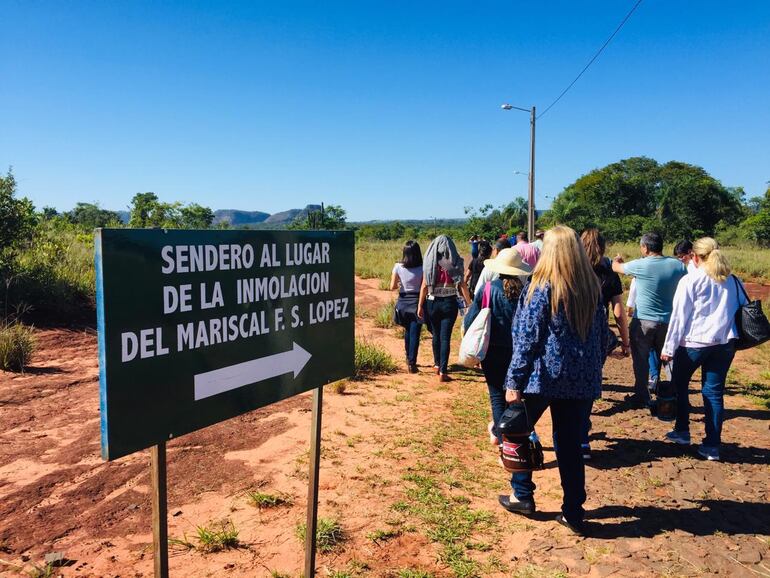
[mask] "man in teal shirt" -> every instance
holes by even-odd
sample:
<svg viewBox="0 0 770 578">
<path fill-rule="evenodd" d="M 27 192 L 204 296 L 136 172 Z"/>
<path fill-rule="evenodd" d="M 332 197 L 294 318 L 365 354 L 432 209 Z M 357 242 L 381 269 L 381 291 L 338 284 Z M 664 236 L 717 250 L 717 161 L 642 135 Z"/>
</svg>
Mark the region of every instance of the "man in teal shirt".
<svg viewBox="0 0 770 578">
<path fill-rule="evenodd" d="M 649 405 L 651 401 L 647 386 L 649 371 L 649 351 L 654 350 L 659 359 L 663 347 L 672 310 L 673 298 L 679 281 L 687 272 L 686 267 L 677 259 L 663 256 L 663 239 L 658 233 L 647 233 L 641 237 L 640 250 L 643 257 L 625 264 L 618 255 L 613 262 L 613 270 L 618 273 L 636 277 L 636 305 L 633 318 L 629 326 L 632 359 L 635 377 L 635 393 L 634 398 L 637 402 Z"/>
</svg>

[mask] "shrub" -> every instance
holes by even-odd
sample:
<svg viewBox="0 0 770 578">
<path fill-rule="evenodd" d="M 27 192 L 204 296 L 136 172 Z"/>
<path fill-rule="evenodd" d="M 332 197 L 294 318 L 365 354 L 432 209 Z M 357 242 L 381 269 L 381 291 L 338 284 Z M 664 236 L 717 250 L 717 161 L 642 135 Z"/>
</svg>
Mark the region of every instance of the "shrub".
<svg viewBox="0 0 770 578">
<path fill-rule="evenodd" d="M 12 303 L 23 301 L 28 305 L 33 316 L 39 319 L 68 321 L 74 318 L 82 318 L 93 314 L 95 299 L 95 278 L 93 254 L 93 234 L 80 232 L 76 227 L 61 219 L 56 219 L 42 223 L 36 228 L 33 241 L 18 254 L 14 279 L 6 297 Z"/>
<path fill-rule="evenodd" d="M 331 384 L 331 388 L 333 392 L 337 394 L 342 395 L 346 392 L 347 388 L 347 380 L 340 380 Z"/>
<path fill-rule="evenodd" d="M 35 348 L 35 341 L 32 329 L 29 327 L 17 322 L 15 323 L 0 325 L 0 369 L 8 371 L 22 371 L 26 365 L 28 365 Z"/>
<path fill-rule="evenodd" d="M 377 374 L 390 373 L 394 372 L 397 368 L 395 362 L 388 352 L 381 347 L 367 341 L 356 339 L 355 346 L 355 373 L 354 378 L 359 379 Z"/>
</svg>

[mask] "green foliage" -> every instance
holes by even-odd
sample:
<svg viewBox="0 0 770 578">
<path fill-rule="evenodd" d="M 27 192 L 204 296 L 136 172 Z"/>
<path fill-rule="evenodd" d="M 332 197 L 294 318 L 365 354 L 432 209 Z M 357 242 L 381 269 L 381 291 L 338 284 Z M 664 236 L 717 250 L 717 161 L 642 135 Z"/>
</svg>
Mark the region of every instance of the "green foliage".
<svg viewBox="0 0 770 578">
<path fill-rule="evenodd" d="M 468 217 L 463 233 L 466 239 L 475 234 L 489 240 L 494 240 L 504 233 L 515 235 L 518 231 L 526 229 L 528 209 L 528 203 L 524 198 L 518 197 L 512 202 L 506 205 L 495 208 L 490 203 L 477 209 L 470 207 L 465 207 L 465 212 Z"/>
<path fill-rule="evenodd" d="M 590 172 L 569 185 L 554 201 L 549 218 L 554 223 L 565 223 L 579 231 L 590 226 L 598 226 L 610 240 L 628 240 L 637 238 L 645 231 L 656 230 L 668 238 L 695 238 L 705 235 L 714 235 L 718 227 L 738 224 L 745 213 L 741 204 L 743 193 L 742 189 L 728 189 L 700 167 L 676 161 L 660 165 L 655 160 L 644 157 L 632 157 Z"/>
<path fill-rule="evenodd" d="M 86 230 L 92 230 L 96 228 L 112 226 L 110 227 L 122 226 L 119 216 L 117 212 L 101 209 L 98 204 L 78 202 L 73 210 L 69 211 L 65 216 L 72 223 L 80 226 Z M 44 208 L 44 218 L 52 218 L 56 215 L 50 215 L 50 209 L 47 216 Z"/>
<path fill-rule="evenodd" d="M 308 211 L 306 215 L 297 219 L 286 228 L 296 230 L 339 230 L 347 228 L 346 211 L 340 206 L 334 205 L 322 206 L 318 211 Z"/>
<path fill-rule="evenodd" d="M 345 538 L 342 528 L 338 520 L 331 518 L 319 518 L 317 522 L 316 535 L 316 545 L 318 550 L 323 553 L 330 552 L 343 542 Z M 296 528 L 296 535 L 299 540 L 304 543 L 305 541 L 307 529 L 306 523 L 300 523 Z"/>
<path fill-rule="evenodd" d="M 356 235 L 358 239 L 377 240 L 384 241 L 399 240 L 416 237 L 420 230 L 416 227 L 408 227 L 397 221 L 396 222 L 372 224 L 363 225 L 357 228 Z"/>
<path fill-rule="evenodd" d="M 31 314 L 48 322 L 59 320 L 70 320 L 88 315 L 93 311 L 95 291 L 95 275 L 93 261 L 93 235 L 85 232 L 61 217 L 39 223 L 34 232 L 32 241 L 19 252 L 14 263 L 14 271 L 7 286 L 0 286 L 0 291 L 5 291 L 3 298 L 9 304 L 24 304 L 29 306 Z"/>
<path fill-rule="evenodd" d="M 209 208 L 194 203 L 184 206 L 178 202 L 170 203 L 162 202 L 155 193 L 150 192 L 136 194 L 131 201 L 129 227 L 136 228 L 151 228 L 155 227 L 177 229 L 205 229 L 211 227 L 214 217 L 213 211 Z"/>
<path fill-rule="evenodd" d="M 360 339 L 356 339 L 355 344 L 354 379 L 360 379 L 379 374 L 395 372 L 397 368 L 393 359 L 388 352 L 379 346 L 374 344 Z"/>
<path fill-rule="evenodd" d="M 0 324 L 0 369 L 7 371 L 22 371 L 29 363 L 35 348 L 35 339 L 31 328 L 18 322 Z"/>
<path fill-rule="evenodd" d="M 211 227 L 214 219 L 214 212 L 210 208 L 202 206 L 198 204 L 192 203 L 180 209 L 181 228 L 190 229 L 206 229 Z"/>
<path fill-rule="evenodd" d="M 16 180 L 10 168 L 5 177 L 0 176 L 0 274 L 7 275 L 12 267 L 15 252 L 31 240 L 36 220 L 34 208 L 29 198 L 16 198 Z"/>
<path fill-rule="evenodd" d="M 765 193 L 764 197 L 756 197 L 751 199 L 749 207 L 750 214 L 741 224 L 741 228 L 742 236 L 746 239 L 765 246 L 770 246 L 770 186 Z"/>
</svg>

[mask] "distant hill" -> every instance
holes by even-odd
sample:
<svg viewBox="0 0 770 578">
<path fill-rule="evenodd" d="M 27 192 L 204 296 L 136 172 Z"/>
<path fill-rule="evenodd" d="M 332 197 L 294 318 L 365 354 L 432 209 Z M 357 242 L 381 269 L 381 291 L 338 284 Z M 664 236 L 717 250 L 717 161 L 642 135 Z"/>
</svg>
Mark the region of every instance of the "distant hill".
<svg viewBox="0 0 770 578">
<path fill-rule="evenodd" d="M 271 217 L 269 213 L 258 211 L 247 211 L 232 209 L 219 209 L 214 212 L 214 225 L 225 223 L 234 227 L 254 225 L 262 223 Z"/>
<path fill-rule="evenodd" d="M 298 219 L 305 219 L 310 211 L 320 211 L 322 205 L 308 205 L 303 209 L 292 209 L 274 214 L 265 219 L 264 223 L 270 225 L 287 225 Z"/>
</svg>

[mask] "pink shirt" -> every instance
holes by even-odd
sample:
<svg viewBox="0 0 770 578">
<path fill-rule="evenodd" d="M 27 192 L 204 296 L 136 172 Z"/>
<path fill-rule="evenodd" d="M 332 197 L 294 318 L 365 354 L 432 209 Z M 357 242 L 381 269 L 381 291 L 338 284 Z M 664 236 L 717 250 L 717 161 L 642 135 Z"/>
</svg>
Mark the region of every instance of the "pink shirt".
<svg viewBox="0 0 770 578">
<path fill-rule="evenodd" d="M 513 247 L 521 256 L 523 261 L 533 267 L 535 266 L 540 256 L 540 252 L 537 246 L 527 242 L 520 241 Z"/>
</svg>

